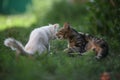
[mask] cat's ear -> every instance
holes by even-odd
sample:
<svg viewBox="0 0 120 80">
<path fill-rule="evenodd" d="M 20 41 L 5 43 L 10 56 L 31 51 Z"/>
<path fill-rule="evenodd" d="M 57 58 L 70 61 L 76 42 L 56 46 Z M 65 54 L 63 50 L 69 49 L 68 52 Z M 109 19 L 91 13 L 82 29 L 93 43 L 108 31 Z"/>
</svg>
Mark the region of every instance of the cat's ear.
<svg viewBox="0 0 120 80">
<path fill-rule="evenodd" d="M 70 29 L 70 24 L 68 23 L 64 23 L 63 27 L 65 28 L 63 29 Z"/>
<path fill-rule="evenodd" d="M 54 28 L 56 29 L 59 28 L 59 24 L 55 23 L 57 24 L 54 24 Z"/>
</svg>

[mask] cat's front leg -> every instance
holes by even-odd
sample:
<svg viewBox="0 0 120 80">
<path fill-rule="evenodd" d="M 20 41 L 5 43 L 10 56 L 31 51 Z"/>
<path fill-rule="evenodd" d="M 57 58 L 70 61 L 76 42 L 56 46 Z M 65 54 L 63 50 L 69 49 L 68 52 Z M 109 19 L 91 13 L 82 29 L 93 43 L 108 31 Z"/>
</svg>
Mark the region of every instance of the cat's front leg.
<svg viewBox="0 0 120 80">
<path fill-rule="evenodd" d="M 65 50 L 64 48 L 64 52 L 69 53 L 74 53 L 74 50 L 71 48 L 66 48 Z"/>
<path fill-rule="evenodd" d="M 74 53 L 79 52 L 78 48 L 76 47 L 69 47 L 65 49 L 64 48 L 64 52 L 70 53 Z"/>
<path fill-rule="evenodd" d="M 63 50 L 65 51 L 63 52 L 67 52 L 68 53 L 69 52 L 69 48 L 67 48 Z"/>
<path fill-rule="evenodd" d="M 50 51 L 50 43 L 49 43 L 45 45 L 46 50 L 47 48 L 47 52 L 49 55 Z"/>
<path fill-rule="evenodd" d="M 77 55 L 81 55 L 79 52 L 79 48 L 77 47 L 73 47 L 71 48 L 72 47 L 65 49 L 69 56 L 73 57 Z"/>
</svg>

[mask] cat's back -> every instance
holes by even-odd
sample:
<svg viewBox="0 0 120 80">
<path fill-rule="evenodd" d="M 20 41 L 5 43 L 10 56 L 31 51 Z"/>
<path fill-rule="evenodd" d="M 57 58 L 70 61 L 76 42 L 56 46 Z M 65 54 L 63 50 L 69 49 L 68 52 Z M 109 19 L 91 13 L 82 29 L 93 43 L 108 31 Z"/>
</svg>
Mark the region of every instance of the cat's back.
<svg viewBox="0 0 120 80">
<path fill-rule="evenodd" d="M 31 35 L 35 35 L 33 36 L 38 35 L 40 36 L 40 35 L 44 36 L 48 30 L 48 26 L 42 26 L 44 27 L 35 28 L 31 33 Z"/>
</svg>

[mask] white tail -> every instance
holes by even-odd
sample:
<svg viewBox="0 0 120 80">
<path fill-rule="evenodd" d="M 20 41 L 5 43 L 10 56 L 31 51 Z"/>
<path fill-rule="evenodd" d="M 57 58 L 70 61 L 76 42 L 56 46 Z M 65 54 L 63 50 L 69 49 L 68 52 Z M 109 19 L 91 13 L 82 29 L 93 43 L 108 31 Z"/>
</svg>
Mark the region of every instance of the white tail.
<svg viewBox="0 0 120 80">
<path fill-rule="evenodd" d="M 12 38 L 8 38 L 4 40 L 4 45 L 11 48 L 11 49 L 16 51 L 18 55 L 20 52 L 22 55 L 26 55 L 28 53 L 24 50 L 24 46 L 18 41 Z"/>
</svg>

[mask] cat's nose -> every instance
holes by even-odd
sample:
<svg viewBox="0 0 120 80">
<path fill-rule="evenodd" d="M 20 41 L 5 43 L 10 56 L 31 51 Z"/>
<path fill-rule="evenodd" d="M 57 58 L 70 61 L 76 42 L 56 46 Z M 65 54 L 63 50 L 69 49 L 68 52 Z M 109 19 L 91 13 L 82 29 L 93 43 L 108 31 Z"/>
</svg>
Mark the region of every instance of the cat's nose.
<svg viewBox="0 0 120 80">
<path fill-rule="evenodd" d="M 59 37 L 58 33 L 56 33 L 56 36 Z"/>
<path fill-rule="evenodd" d="M 58 34 L 56 32 L 56 36 L 58 39 Z"/>
<path fill-rule="evenodd" d="M 96 49 L 94 48 L 91 50 L 96 51 Z"/>
<path fill-rule="evenodd" d="M 57 38 L 61 38 L 59 37 L 61 36 L 57 35 L 56 34 Z"/>
</svg>

